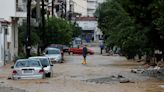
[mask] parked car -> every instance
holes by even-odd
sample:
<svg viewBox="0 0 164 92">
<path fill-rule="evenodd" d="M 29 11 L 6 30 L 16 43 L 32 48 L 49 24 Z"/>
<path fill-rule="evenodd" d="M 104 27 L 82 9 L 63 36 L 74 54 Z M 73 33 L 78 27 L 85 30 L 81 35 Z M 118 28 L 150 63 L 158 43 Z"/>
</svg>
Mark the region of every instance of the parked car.
<svg viewBox="0 0 164 92">
<path fill-rule="evenodd" d="M 48 47 L 48 48 L 45 49 L 44 55 L 49 58 L 52 63 L 59 62 L 57 63 L 62 63 L 63 62 L 62 59 L 62 54 L 60 49 Z"/>
<path fill-rule="evenodd" d="M 78 46 L 82 45 L 82 39 L 78 37 L 75 37 L 72 42 L 72 47 L 80 47 Z"/>
<path fill-rule="evenodd" d="M 12 79 L 32 79 L 45 78 L 45 72 L 43 68 L 44 68 L 39 60 L 33 59 L 20 59 L 16 61 L 15 65 L 11 67 L 13 69 L 12 74 Z"/>
<path fill-rule="evenodd" d="M 82 54 L 82 52 L 83 48 L 70 48 L 69 51 L 70 54 Z M 88 54 L 93 55 L 95 53 L 93 51 L 87 48 L 88 51 L 87 52 Z"/>
<path fill-rule="evenodd" d="M 47 47 L 57 48 L 64 52 L 68 52 L 69 47 L 65 45 L 59 44 L 51 44 Z"/>
<path fill-rule="evenodd" d="M 51 77 L 53 73 L 53 66 L 52 68 L 53 64 L 52 63 L 47 57 L 43 56 L 37 56 L 33 57 L 28 57 L 31 59 L 36 59 L 40 60 L 40 61 L 42 65 L 43 67 L 44 65 L 44 70 L 46 74 L 46 77 Z"/>
</svg>

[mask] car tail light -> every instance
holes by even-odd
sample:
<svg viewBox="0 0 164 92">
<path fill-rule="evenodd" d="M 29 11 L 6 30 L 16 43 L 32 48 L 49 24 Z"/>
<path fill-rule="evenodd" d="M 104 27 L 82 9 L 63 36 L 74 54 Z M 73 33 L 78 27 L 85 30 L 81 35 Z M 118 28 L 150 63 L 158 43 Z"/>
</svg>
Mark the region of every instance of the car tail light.
<svg viewBox="0 0 164 92">
<path fill-rule="evenodd" d="M 17 74 L 17 71 L 16 70 L 13 70 L 12 74 L 15 74 L 13 75 Z"/>
<path fill-rule="evenodd" d="M 44 70 L 39 70 L 40 75 L 41 74 L 44 73 Z"/>
</svg>

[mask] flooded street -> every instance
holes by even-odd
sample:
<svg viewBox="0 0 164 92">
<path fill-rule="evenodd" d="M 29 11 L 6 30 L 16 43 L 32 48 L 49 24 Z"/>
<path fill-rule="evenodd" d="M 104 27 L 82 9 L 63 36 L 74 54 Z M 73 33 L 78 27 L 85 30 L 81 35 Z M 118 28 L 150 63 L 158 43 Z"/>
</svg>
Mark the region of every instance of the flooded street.
<svg viewBox="0 0 164 92">
<path fill-rule="evenodd" d="M 9 71 L 11 72 L 10 66 L 9 65 L 4 68 L 4 67 L 0 68 L 1 69 L 0 82 L 4 82 L 5 83 L 0 83 L 0 86 L 5 86 L 23 89 L 29 92 L 164 92 L 164 88 L 163 88 L 159 85 L 164 85 L 164 81 L 160 81 L 149 77 L 137 74 L 131 73 L 131 69 L 137 67 L 141 66 L 141 63 L 131 62 L 126 60 L 126 58 L 117 56 L 104 56 L 97 54 L 95 55 L 91 55 L 87 57 L 87 65 L 83 65 L 81 64 L 82 60 L 82 56 L 76 55 L 70 55 L 72 56 L 66 55 L 65 58 L 65 63 L 59 64 L 54 64 L 54 68 L 53 66 L 54 72 L 53 77 L 51 78 L 32 80 L 7 80 L 8 74 L 9 76 Z M 131 82 L 126 83 L 122 83 L 119 81 L 125 80 L 127 79 Z M 14 91 L 9 91 L 12 92 L 16 92 Z M 2 91 L 0 90 L 0 92 L 4 92 Z"/>
</svg>

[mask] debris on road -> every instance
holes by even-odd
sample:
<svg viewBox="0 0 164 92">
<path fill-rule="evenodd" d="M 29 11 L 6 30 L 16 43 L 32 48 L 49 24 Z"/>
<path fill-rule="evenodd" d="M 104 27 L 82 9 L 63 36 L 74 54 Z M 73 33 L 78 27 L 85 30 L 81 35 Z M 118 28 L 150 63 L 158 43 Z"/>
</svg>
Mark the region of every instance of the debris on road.
<svg viewBox="0 0 164 92">
<path fill-rule="evenodd" d="M 127 78 L 126 79 L 123 75 L 117 74 L 119 75 L 113 75 L 109 77 L 104 77 L 100 78 L 90 79 L 86 80 L 86 82 L 93 82 L 97 84 L 104 84 L 117 83 L 135 83 L 131 81 Z"/>
<path fill-rule="evenodd" d="M 136 69 L 131 69 L 131 73 L 140 74 L 146 76 L 155 77 L 161 80 L 164 80 L 164 68 L 162 68 L 158 66 L 152 67 L 154 66 L 149 66 L 148 68 L 144 69 L 140 68 Z"/>
<path fill-rule="evenodd" d="M 160 88 L 164 88 L 164 85 L 160 85 L 159 84 Z"/>
<path fill-rule="evenodd" d="M 23 89 L 16 88 L 10 87 L 0 86 L 0 92 L 29 92 Z"/>
</svg>

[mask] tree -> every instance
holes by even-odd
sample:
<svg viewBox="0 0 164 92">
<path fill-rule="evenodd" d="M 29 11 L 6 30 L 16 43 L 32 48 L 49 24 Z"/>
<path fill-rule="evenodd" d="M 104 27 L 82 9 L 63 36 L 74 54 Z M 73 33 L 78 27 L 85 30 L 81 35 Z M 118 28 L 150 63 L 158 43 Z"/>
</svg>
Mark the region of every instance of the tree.
<svg viewBox="0 0 164 92">
<path fill-rule="evenodd" d="M 136 27 L 134 18 L 130 17 L 129 15 L 122 6 L 119 2 L 113 0 L 113 1 L 110 0 L 100 5 L 96 12 L 96 16 L 97 14 L 99 28 L 103 31 L 103 33 L 105 36 L 105 41 L 107 46 L 113 46 L 113 45 L 117 46 L 121 48 L 123 53 L 130 58 L 133 58 L 136 53 L 140 53 L 141 50 L 140 49 L 144 47 L 144 43 L 145 44 L 147 40 L 146 39 L 145 34 L 140 31 L 137 30 Z"/>
<path fill-rule="evenodd" d="M 51 19 L 50 17 L 47 21 L 46 28 L 45 36 L 46 38 L 46 42 L 45 44 L 47 45 L 56 43 L 54 44 L 63 44 L 67 45 L 71 42 L 73 33 L 73 29 L 71 24 L 67 21 L 60 18 L 51 17 Z"/>
<path fill-rule="evenodd" d="M 163 7 L 164 1 L 162 0 L 108 0 L 107 2 L 103 3 L 98 7 L 96 12 L 95 15 L 97 15 L 99 28 L 102 30 L 105 35 L 106 39 L 105 40 L 107 45 L 116 45 L 120 47 L 124 53 L 133 55 L 137 54 L 140 54 L 145 52 L 149 55 L 153 55 L 154 50 L 157 49 L 161 50 L 164 52 L 164 25 L 164 5 Z"/>
<path fill-rule="evenodd" d="M 26 37 L 25 39 L 26 35 L 27 30 L 26 32 L 27 29 L 26 28 L 26 23 L 25 22 L 20 26 L 18 28 L 19 32 L 18 30 L 18 41 L 19 39 L 18 43 L 19 47 L 18 50 L 19 54 L 22 54 L 24 52 L 24 48 L 26 41 L 25 42 Z M 40 40 L 41 41 L 37 31 L 37 30 L 38 29 L 33 26 L 31 26 L 31 45 L 33 46 L 38 44 L 39 42 L 40 44 Z"/>
</svg>

